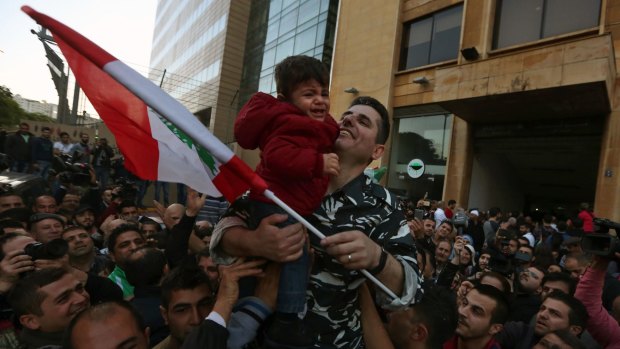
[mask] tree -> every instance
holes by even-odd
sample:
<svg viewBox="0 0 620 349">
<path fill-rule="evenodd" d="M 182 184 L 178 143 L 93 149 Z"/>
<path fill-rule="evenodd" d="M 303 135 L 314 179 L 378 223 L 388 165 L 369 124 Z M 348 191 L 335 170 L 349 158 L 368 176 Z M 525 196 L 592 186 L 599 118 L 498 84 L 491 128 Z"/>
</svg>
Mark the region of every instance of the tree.
<svg viewBox="0 0 620 349">
<path fill-rule="evenodd" d="M 33 113 L 27 112 L 21 108 L 17 102 L 13 99 L 13 95 L 9 88 L 5 86 L 0 86 L 0 125 L 13 126 L 19 124 L 20 121 L 25 120 L 52 122 L 54 123 L 58 121 L 46 115 L 39 113 Z"/>
<path fill-rule="evenodd" d="M 9 88 L 4 86 L 0 86 L 0 125 L 17 125 L 21 119 L 25 117 L 26 113 L 18 104 L 12 97 L 13 95 Z"/>
</svg>

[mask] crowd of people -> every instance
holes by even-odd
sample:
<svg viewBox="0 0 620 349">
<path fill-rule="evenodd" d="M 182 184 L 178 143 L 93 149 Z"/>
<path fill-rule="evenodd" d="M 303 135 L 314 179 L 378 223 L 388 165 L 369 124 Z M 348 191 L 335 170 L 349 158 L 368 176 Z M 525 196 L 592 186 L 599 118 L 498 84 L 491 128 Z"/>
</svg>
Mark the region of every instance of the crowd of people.
<svg viewBox="0 0 620 349">
<path fill-rule="evenodd" d="M 249 114 L 281 111 L 286 129 L 271 129 L 283 121 L 268 121 L 266 134 L 244 144 L 263 150 L 258 172 L 279 190 L 290 190 L 288 201 L 303 198 L 296 208 L 326 237 L 317 237 L 268 203 L 256 191 L 229 203 L 189 189 L 183 199 L 173 204 L 154 202 L 154 210 L 144 210 L 136 183 L 113 184 L 98 168 L 109 154 L 89 150 L 89 140 L 82 135 L 80 145 L 69 146 L 69 138 L 53 149 L 72 152 L 88 165 L 86 182 L 75 177 L 60 180 L 51 192 L 27 198 L 7 187 L 0 194 L 0 347 L 13 348 L 377 348 L 620 348 L 620 254 L 583 247 L 581 241 L 594 233 L 597 223 L 587 203 L 572 215 L 532 217 L 525 213 L 504 212 L 499 208 L 462 208 L 456 201 L 400 200 L 363 173 L 372 160 L 382 157 L 390 129 L 388 111 L 372 97 L 356 97 L 340 119 L 330 145 L 309 144 L 298 137 L 312 137 L 320 123 L 331 123 L 325 71 L 311 59 L 295 56 L 276 69 L 277 86 L 287 86 L 277 98 L 261 95 L 243 108 Z M 15 158 L 10 171 L 42 171 L 46 164 Z M 287 143 L 312 147 L 285 156 L 277 158 Z M 23 123 L 12 142 L 30 142 Z M 305 190 L 318 199 L 304 207 Z M 307 115 L 309 123 L 287 122 Z M 262 132 L 255 124 L 246 138 Z M 301 307 L 296 303 L 301 284 Z"/>
</svg>

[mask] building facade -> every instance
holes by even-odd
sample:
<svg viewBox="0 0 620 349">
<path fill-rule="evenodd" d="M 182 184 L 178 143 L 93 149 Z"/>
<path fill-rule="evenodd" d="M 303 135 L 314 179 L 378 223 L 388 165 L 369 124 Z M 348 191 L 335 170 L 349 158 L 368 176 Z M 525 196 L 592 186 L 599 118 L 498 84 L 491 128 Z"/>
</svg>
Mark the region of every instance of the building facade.
<svg viewBox="0 0 620 349">
<path fill-rule="evenodd" d="M 220 139 L 226 143 L 232 142 L 232 123 L 236 114 L 236 100 L 238 96 L 242 68 L 244 47 L 250 6 L 250 0 L 180 0 L 160 0 L 157 7 L 152 47 L 149 78 L 182 103 L 193 113 Z"/>
<path fill-rule="evenodd" d="M 620 33 L 620 0 L 410 0 L 392 1 L 368 0 L 344 0 L 340 4 L 332 68 L 332 112 L 344 110 L 356 94 L 343 93 L 353 87 L 362 95 L 371 95 L 386 103 L 393 115 L 389 149 L 381 162 L 389 167 L 386 186 L 415 200 L 427 194 L 432 199 L 454 199 L 463 207 L 486 209 L 496 205 L 507 211 L 572 210 L 581 202 L 592 202 L 597 216 L 620 220 L 620 140 L 620 115 L 618 106 L 616 43 Z"/>
<path fill-rule="evenodd" d="M 24 111 L 31 113 L 39 113 L 55 119 L 57 119 L 57 111 L 58 107 L 56 104 L 48 103 L 45 101 L 37 101 L 25 98 L 18 94 L 13 96 L 13 98 Z"/>
</svg>

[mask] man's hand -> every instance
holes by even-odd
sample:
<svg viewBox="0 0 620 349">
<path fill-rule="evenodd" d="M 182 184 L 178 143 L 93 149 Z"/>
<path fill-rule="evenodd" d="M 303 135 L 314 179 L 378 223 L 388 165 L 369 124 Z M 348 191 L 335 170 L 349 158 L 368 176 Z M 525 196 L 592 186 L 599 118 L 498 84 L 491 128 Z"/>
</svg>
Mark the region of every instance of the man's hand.
<svg viewBox="0 0 620 349">
<path fill-rule="evenodd" d="M 8 253 L 0 262 L 0 283 L 2 286 L 9 285 L 9 289 L 14 282 L 18 280 L 20 274 L 24 272 L 33 271 L 35 268 L 35 264 L 30 256 L 24 254 L 24 250 L 16 250 Z M 6 290 L 2 289 L 1 291 L 7 291 L 8 287 Z"/>
<path fill-rule="evenodd" d="M 344 265 L 348 269 L 372 269 L 379 265 L 381 253 L 381 247 L 373 241 L 366 235 L 362 231 L 351 231 L 341 232 L 327 237 L 321 241 L 321 245 L 326 249 L 327 253 Z"/>
<path fill-rule="evenodd" d="M 188 187 L 187 190 L 186 211 L 186 215 L 190 217 L 195 217 L 203 207 L 205 203 L 206 199 L 206 194 L 198 195 L 197 191 L 193 189 Z"/>
<path fill-rule="evenodd" d="M 272 310 L 274 310 L 276 305 L 278 293 L 278 289 L 281 269 L 281 264 L 273 262 L 267 265 L 265 269 L 264 276 L 260 278 L 257 284 L 255 291 L 254 296 L 260 299 Z"/>
<path fill-rule="evenodd" d="M 286 221 L 288 215 L 280 214 L 273 214 L 262 219 L 260 224 L 254 232 L 256 240 L 259 244 L 255 248 L 258 256 L 279 262 L 288 262 L 296 260 L 302 255 L 303 247 L 306 242 L 306 236 L 303 227 L 300 223 L 289 225 L 283 228 L 279 228 L 276 224 Z"/>
<path fill-rule="evenodd" d="M 159 202 L 155 200 L 153 200 L 153 204 L 156 212 L 161 220 L 162 219 L 163 219 L 166 209 L 166 207 L 162 204 Z"/>
<path fill-rule="evenodd" d="M 339 160 L 338 155 L 334 153 L 329 153 L 327 154 L 323 154 L 323 173 L 326 175 L 330 175 L 335 176 L 339 175 L 340 171 Z"/>
<path fill-rule="evenodd" d="M 425 236 L 423 224 L 418 218 L 414 218 L 414 219 L 408 221 L 407 223 L 410 229 L 411 233 L 414 237 L 416 239 L 423 239 Z"/>
<path fill-rule="evenodd" d="M 263 271 L 261 267 L 266 261 L 264 260 L 255 260 L 247 262 L 243 259 L 239 259 L 238 261 L 228 266 L 220 266 L 219 270 L 220 274 L 220 282 L 216 301 L 213 310 L 223 317 L 226 322 L 229 320 L 232 309 L 238 298 L 239 294 L 239 287 L 238 282 L 241 277 L 258 276 L 262 275 Z"/>
</svg>

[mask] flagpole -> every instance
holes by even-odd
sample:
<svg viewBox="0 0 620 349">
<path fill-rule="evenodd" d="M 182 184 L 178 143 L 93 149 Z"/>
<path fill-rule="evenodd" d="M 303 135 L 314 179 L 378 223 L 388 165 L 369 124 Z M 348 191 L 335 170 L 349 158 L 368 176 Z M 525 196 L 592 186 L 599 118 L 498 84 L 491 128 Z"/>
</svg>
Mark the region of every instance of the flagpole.
<svg viewBox="0 0 620 349">
<path fill-rule="evenodd" d="M 320 239 L 327 237 L 289 206 L 281 200 L 271 191 L 267 189 L 264 191 L 263 195 L 271 200 L 284 210 L 294 218 L 301 223 Z M 381 281 L 376 278 L 365 269 L 360 269 L 360 272 L 389 296 L 393 299 L 398 299 L 398 297 L 388 288 Z"/>
<path fill-rule="evenodd" d="M 62 51 L 64 44 L 76 51 L 86 59 L 97 66 L 150 107 L 161 116 L 173 124 L 198 144 L 209 151 L 215 158 L 224 164 L 236 158 L 233 152 L 217 138 L 191 113 L 178 101 L 149 80 L 92 42 L 70 28 L 59 22 L 26 6 L 21 9 L 43 26 L 49 29 L 55 38 L 59 38 L 58 42 Z M 321 239 L 326 237 L 278 198 L 269 190 L 265 189 L 265 195 L 300 222 Z M 397 300 L 397 296 L 377 279 L 365 270 L 360 270 L 365 276 L 390 296 Z M 242 166 L 248 169 L 256 178 L 261 179 L 239 159 Z M 245 179 L 250 183 L 258 184 L 251 176 Z M 259 183 L 264 186 L 262 178 Z"/>
</svg>

